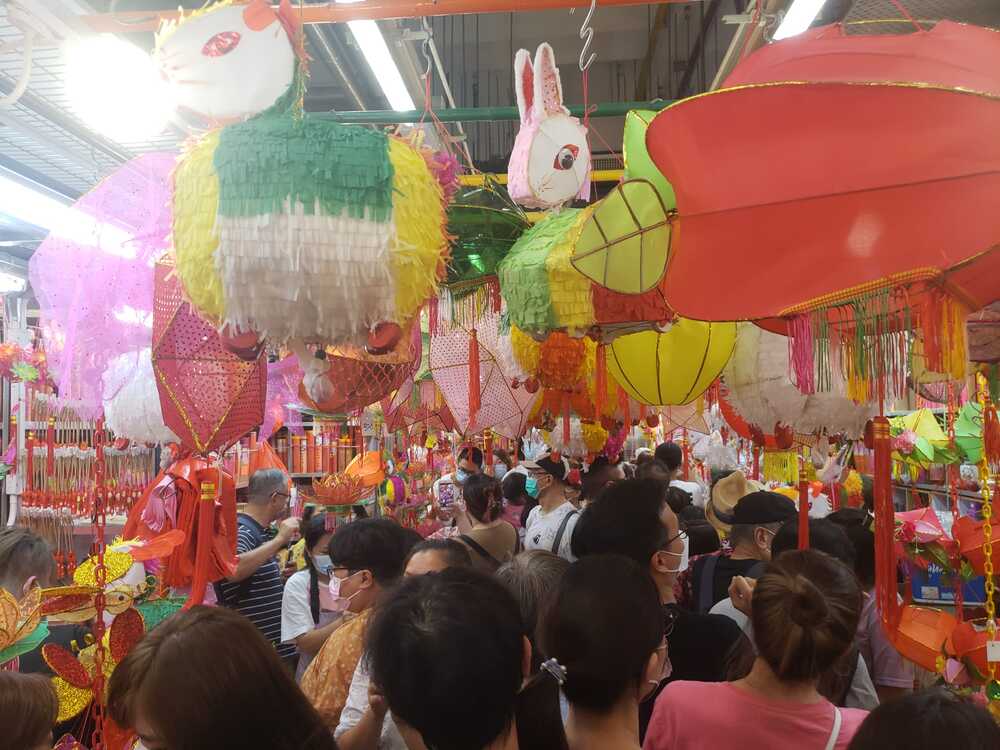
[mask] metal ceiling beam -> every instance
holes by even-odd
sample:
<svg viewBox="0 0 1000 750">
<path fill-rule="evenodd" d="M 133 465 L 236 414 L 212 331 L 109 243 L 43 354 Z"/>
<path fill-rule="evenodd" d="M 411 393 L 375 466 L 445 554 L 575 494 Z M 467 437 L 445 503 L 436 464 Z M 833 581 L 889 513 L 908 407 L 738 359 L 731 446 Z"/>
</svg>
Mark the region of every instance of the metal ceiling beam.
<svg viewBox="0 0 1000 750">
<path fill-rule="evenodd" d="M 61 110 L 49 104 L 34 94 L 29 90 L 19 99 L 18 104 L 29 109 L 79 140 L 116 161 L 123 163 L 132 158 L 132 154 L 114 142 L 88 129 Z M 12 91 L 15 84 L 6 74 L 0 74 L 0 94 L 6 95 Z"/>
<path fill-rule="evenodd" d="M 702 57 L 708 32 L 715 23 L 723 0 L 710 0 L 708 7 L 705 11 L 700 29 L 694 45 L 689 56 L 676 93 L 678 98 L 685 98 L 688 94 L 694 72 L 697 66 L 698 60 Z"/>
<path fill-rule="evenodd" d="M 327 119 L 342 123 L 363 124 L 396 124 L 415 123 L 430 117 L 423 110 L 403 111 L 384 110 L 380 111 L 314 113 L 310 116 Z M 516 121 L 520 118 L 517 106 L 497 106 L 491 107 L 444 109 L 434 111 L 434 115 L 442 122 Z M 598 104 L 592 110 L 590 116 L 594 118 L 605 117 L 622 117 L 629 111 L 635 109 L 659 111 L 673 102 L 669 100 L 618 102 Z M 571 115 L 582 117 L 584 113 L 584 107 L 579 105 L 569 107 Z"/>
<path fill-rule="evenodd" d="M 369 0 L 359 3 L 307 5 L 296 8 L 296 13 L 305 24 L 338 23 L 354 20 L 378 20 L 485 13 L 505 13 L 550 10 L 589 6 L 589 0 Z M 95 32 L 122 32 L 155 31 L 162 20 L 175 19 L 181 14 L 176 9 L 159 11 L 134 11 L 86 15 L 80 20 Z M 650 5 L 649 0 L 600 0 L 601 7 Z M 654 4 L 669 2 L 685 2 L 689 0 L 653 0 Z"/>
<path fill-rule="evenodd" d="M 69 200 L 76 200 L 82 193 L 50 178 L 10 157 L 0 154 L 0 175 L 5 171 L 12 175 L 34 183 L 52 192 L 63 196 Z"/>
<path fill-rule="evenodd" d="M 647 42 L 647 50 L 642 62 L 640 74 L 636 85 L 635 94 L 636 99 L 648 98 L 650 96 L 649 85 L 653 59 L 655 55 L 661 31 L 666 27 L 669 16 L 670 8 L 668 4 L 663 4 L 658 6 L 657 10 Z"/>
<path fill-rule="evenodd" d="M 360 110 L 367 110 L 365 103 L 341 64 L 339 57 L 331 47 L 324 28 L 307 28 L 305 30 L 307 38 L 324 54 L 320 58 L 322 62 L 326 64 L 336 72 Z"/>
</svg>

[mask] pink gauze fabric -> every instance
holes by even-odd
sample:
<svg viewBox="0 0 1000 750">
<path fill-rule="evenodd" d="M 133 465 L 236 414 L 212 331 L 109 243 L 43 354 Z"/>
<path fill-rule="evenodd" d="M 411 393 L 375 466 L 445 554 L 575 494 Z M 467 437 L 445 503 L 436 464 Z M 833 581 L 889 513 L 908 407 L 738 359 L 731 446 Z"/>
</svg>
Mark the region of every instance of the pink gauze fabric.
<svg viewBox="0 0 1000 750">
<path fill-rule="evenodd" d="M 58 216 L 29 263 L 29 279 L 40 306 L 44 341 L 51 373 L 59 388 L 60 400 L 75 407 L 82 419 L 95 419 L 102 411 L 102 398 L 112 398 L 123 383 L 101 383 L 106 366 L 117 356 L 132 353 L 138 358 L 140 349 L 151 346 L 153 297 L 153 263 L 167 248 L 172 219 L 170 175 L 175 163 L 175 154 L 150 152 L 125 164 Z"/>
</svg>

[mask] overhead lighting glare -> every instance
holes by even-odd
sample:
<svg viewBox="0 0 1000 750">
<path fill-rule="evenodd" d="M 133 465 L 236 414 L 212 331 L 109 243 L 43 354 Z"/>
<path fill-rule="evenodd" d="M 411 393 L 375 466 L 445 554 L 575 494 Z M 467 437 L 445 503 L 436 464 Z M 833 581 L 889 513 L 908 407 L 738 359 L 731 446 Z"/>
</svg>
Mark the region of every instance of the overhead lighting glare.
<svg viewBox="0 0 1000 750">
<path fill-rule="evenodd" d="M 348 25 L 355 39 L 392 109 L 398 111 L 411 111 L 415 109 L 413 100 L 409 93 L 398 68 L 389 50 L 384 37 L 376 22 L 372 20 L 348 21 Z"/>
<path fill-rule="evenodd" d="M 67 51 L 67 90 L 72 108 L 81 119 L 101 134 L 123 143 L 142 141 L 157 135 L 165 129 L 174 110 L 174 102 L 171 87 L 161 75 L 152 57 L 134 45 L 110 35 L 87 38 L 71 45 Z"/>
<path fill-rule="evenodd" d="M 127 258 L 135 258 L 135 249 L 132 245 L 133 236 L 121 228 L 104 222 L 76 207 L 68 205 L 49 195 L 33 189 L 19 182 L 0 175 L 0 211 L 19 220 L 46 230 L 56 237 L 67 239 L 84 246 L 96 247 L 109 254 Z"/>
<path fill-rule="evenodd" d="M 795 0 L 785 14 L 781 23 L 773 36 L 773 40 L 779 40 L 800 34 L 809 28 L 816 18 L 824 5 L 825 0 Z"/>
</svg>

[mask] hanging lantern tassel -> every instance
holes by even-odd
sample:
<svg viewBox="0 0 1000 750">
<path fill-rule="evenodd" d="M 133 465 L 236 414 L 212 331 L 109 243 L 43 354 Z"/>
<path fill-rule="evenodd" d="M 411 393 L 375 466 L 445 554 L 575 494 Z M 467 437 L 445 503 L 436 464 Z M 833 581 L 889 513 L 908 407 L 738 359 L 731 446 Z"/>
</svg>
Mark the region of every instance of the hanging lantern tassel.
<svg viewBox="0 0 1000 750">
<path fill-rule="evenodd" d="M 599 344 L 596 349 L 595 360 L 595 418 L 599 421 L 605 413 L 606 402 L 607 398 L 607 379 L 606 344 Z"/>
<path fill-rule="evenodd" d="M 571 398 L 569 392 L 563 392 L 562 397 L 563 437 L 563 445 L 564 449 L 568 450 L 571 437 L 570 422 L 570 404 Z"/>
<path fill-rule="evenodd" d="M 889 422 L 883 415 L 872 419 L 872 433 L 874 452 L 873 492 L 874 496 L 875 532 L 876 602 L 886 631 L 890 633 L 898 619 L 897 615 L 898 607 L 894 532 L 895 518 L 891 488 L 891 448 Z"/>
<path fill-rule="evenodd" d="M 492 430 L 488 429 L 484 433 L 484 447 L 483 451 L 486 465 L 492 469 L 494 465 L 493 446 L 493 434 Z"/>
<path fill-rule="evenodd" d="M 985 379 L 980 373 L 976 379 L 982 379 L 980 389 L 982 394 L 983 424 L 983 437 L 984 453 L 987 463 L 995 473 L 1000 469 L 1000 423 L 995 406 L 991 402 L 988 388 L 985 384 Z"/>
<path fill-rule="evenodd" d="M 47 448 L 46 461 L 46 477 L 52 477 L 55 472 L 55 465 L 54 461 L 55 455 L 55 417 L 49 417 L 47 425 L 46 436 L 46 444 Z"/>
<path fill-rule="evenodd" d="M 473 424 L 480 409 L 481 405 L 480 360 L 479 344 L 476 329 L 472 328 L 470 332 L 469 351 L 469 424 Z"/>
<path fill-rule="evenodd" d="M 200 487 L 200 497 L 198 508 L 197 532 L 195 562 L 190 595 L 183 608 L 186 610 L 203 602 L 208 579 L 208 571 L 212 561 L 212 551 L 213 541 L 216 493 L 216 483 L 208 481 L 202 481 Z"/>
<path fill-rule="evenodd" d="M 810 545 L 809 532 L 809 510 L 810 506 L 809 491 L 809 482 L 804 471 L 800 471 L 799 480 L 798 534 L 798 549 L 803 550 L 809 549 Z M 803 461 L 808 460 L 803 457 Z"/>
</svg>

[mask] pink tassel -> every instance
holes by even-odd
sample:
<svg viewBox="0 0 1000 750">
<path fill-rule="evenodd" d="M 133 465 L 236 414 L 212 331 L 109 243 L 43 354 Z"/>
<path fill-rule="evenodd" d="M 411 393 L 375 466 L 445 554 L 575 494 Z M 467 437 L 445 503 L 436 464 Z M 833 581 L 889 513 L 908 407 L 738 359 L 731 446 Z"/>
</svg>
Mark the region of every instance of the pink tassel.
<svg viewBox="0 0 1000 750">
<path fill-rule="evenodd" d="M 476 329 L 470 330 L 469 353 L 469 426 L 473 424 L 481 406 L 480 360 L 479 344 Z"/>
<path fill-rule="evenodd" d="M 815 393 L 816 389 L 814 373 L 813 348 L 814 343 L 811 319 L 807 313 L 791 317 L 788 324 L 789 360 L 790 377 L 795 383 L 800 392 L 807 395 Z"/>
</svg>

